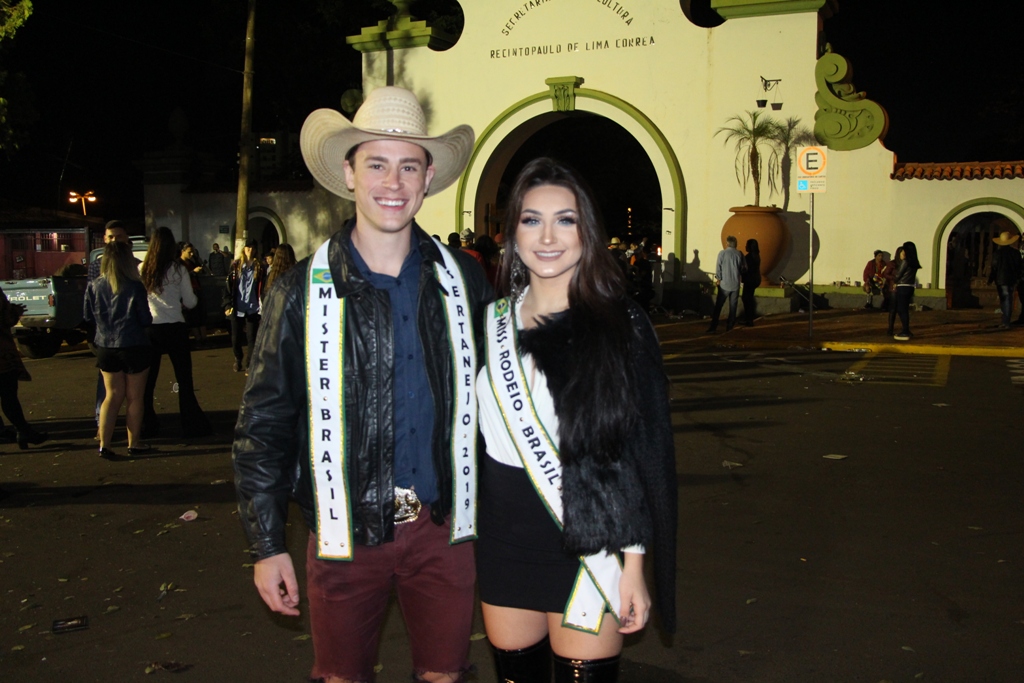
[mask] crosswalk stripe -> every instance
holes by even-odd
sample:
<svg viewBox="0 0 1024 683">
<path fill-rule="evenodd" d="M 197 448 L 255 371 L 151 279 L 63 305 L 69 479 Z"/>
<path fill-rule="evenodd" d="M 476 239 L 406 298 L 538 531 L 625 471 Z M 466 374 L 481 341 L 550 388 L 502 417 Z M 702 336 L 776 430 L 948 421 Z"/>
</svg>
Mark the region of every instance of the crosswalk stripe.
<svg viewBox="0 0 1024 683">
<path fill-rule="evenodd" d="M 1010 372 L 1010 380 L 1012 385 L 1024 385 L 1024 359 L 1008 359 L 1006 362 L 1008 368 Z"/>
<path fill-rule="evenodd" d="M 878 384 L 899 384 L 933 386 L 945 386 L 948 379 L 951 357 L 947 355 L 917 355 L 874 353 L 869 353 L 861 360 L 851 366 L 847 372 L 847 378 L 861 379 Z"/>
</svg>

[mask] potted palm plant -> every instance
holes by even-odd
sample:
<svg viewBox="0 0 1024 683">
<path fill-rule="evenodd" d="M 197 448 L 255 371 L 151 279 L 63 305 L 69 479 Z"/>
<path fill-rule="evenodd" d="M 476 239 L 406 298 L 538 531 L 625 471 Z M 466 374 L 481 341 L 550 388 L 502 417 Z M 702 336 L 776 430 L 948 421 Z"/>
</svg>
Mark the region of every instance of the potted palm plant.
<svg viewBox="0 0 1024 683">
<path fill-rule="evenodd" d="M 737 180 L 745 193 L 748 183 L 754 187 L 754 204 L 729 208 L 733 214 L 724 224 L 721 236 L 723 248 L 728 235 L 735 236 L 741 246 L 749 239 L 757 239 L 761 258 L 762 285 L 771 284 L 768 275 L 778 264 L 789 246 L 789 232 L 777 206 L 761 206 L 762 180 L 766 180 L 770 194 L 777 190 L 777 179 L 782 161 L 778 140 L 783 126 L 769 115 L 756 111 L 748 111 L 743 115 L 736 115 L 727 120 L 727 125 L 717 130 L 715 135 L 724 135 L 725 145 L 732 143 L 735 149 L 734 166 Z"/>
<path fill-rule="evenodd" d="M 800 117 L 790 117 L 778 125 L 775 136 L 775 143 L 779 160 L 779 172 L 783 197 L 782 212 L 788 211 L 790 198 L 790 184 L 793 160 L 798 148 L 802 146 L 818 144 L 812 132 L 804 126 L 800 125 Z"/>
</svg>

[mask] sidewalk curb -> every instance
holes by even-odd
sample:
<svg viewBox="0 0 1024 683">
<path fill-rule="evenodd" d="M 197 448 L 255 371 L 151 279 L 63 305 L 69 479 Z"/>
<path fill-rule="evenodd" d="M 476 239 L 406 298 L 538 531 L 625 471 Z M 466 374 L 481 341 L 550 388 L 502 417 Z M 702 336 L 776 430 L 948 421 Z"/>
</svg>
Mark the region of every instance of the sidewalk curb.
<svg viewBox="0 0 1024 683">
<path fill-rule="evenodd" d="M 861 351 L 910 354 L 961 356 L 999 357 L 1015 357 L 1024 358 L 1024 347 L 993 347 L 911 344 L 878 343 L 858 342 L 837 342 L 822 342 L 819 346 L 823 349 L 838 351 Z"/>
</svg>

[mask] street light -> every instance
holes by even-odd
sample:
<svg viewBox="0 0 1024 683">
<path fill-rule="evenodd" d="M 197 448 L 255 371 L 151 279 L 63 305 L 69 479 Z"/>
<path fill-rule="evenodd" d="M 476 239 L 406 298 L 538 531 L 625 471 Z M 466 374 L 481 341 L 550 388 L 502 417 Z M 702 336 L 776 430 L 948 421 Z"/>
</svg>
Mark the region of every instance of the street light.
<svg viewBox="0 0 1024 683">
<path fill-rule="evenodd" d="M 93 191 L 88 191 L 83 194 L 80 194 L 74 191 L 70 191 L 69 196 L 69 203 L 76 203 L 81 202 L 82 205 L 83 215 L 87 215 L 86 206 L 86 202 L 94 202 L 98 200 L 94 195 Z"/>
</svg>

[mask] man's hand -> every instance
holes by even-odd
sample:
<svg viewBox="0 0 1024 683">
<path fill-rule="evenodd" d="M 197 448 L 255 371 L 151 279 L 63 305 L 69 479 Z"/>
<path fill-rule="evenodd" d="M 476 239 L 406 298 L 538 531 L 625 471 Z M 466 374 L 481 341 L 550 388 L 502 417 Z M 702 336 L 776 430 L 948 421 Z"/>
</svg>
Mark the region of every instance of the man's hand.
<svg viewBox="0 0 1024 683">
<path fill-rule="evenodd" d="M 225 315 L 229 317 L 233 314 L 234 310 L 234 309 L 229 307 L 225 309 Z"/>
<path fill-rule="evenodd" d="M 292 560 L 288 553 L 282 553 L 258 561 L 255 565 L 254 581 L 262 599 L 273 611 L 290 616 L 297 616 L 301 613 L 297 608 L 299 601 L 299 592 Z"/>
</svg>

